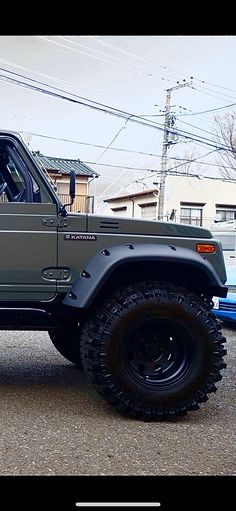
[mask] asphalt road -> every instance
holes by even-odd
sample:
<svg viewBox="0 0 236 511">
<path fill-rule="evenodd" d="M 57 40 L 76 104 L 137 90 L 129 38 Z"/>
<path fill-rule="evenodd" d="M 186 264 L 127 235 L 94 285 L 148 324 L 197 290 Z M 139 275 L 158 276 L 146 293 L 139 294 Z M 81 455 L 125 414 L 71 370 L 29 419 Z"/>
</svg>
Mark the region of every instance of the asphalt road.
<svg viewBox="0 0 236 511">
<path fill-rule="evenodd" d="M 235 437 L 235 386 L 236 328 L 225 328 L 224 332 L 228 341 L 227 368 L 215 394 L 210 395 L 209 400 L 201 406 L 200 410 L 191 413 L 186 417 L 170 423 L 151 423 L 124 418 L 112 409 L 94 390 L 83 372 L 65 360 L 54 348 L 47 333 L 31 332 L 0 332 L 0 348 L 1 352 L 0 371 L 1 394 L 0 417 L 0 475 L 183 475 L 229 475 L 236 474 Z"/>
</svg>

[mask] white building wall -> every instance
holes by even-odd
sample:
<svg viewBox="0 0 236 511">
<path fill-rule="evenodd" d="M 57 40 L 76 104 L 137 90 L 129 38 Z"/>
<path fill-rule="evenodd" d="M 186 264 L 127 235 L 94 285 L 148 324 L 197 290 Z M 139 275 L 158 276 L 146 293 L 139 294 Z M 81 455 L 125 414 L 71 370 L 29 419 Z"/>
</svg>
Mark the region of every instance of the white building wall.
<svg viewBox="0 0 236 511">
<path fill-rule="evenodd" d="M 123 216 L 128 217 L 141 218 L 142 214 L 142 209 L 139 205 L 144 204 L 156 202 L 158 208 L 158 196 L 150 195 L 152 196 L 145 196 L 140 196 L 132 198 L 127 197 L 122 199 L 118 201 L 113 201 L 108 203 L 108 207 L 111 212 L 116 216 Z M 121 209 L 125 207 L 127 209 Z"/>
<path fill-rule="evenodd" d="M 215 204 L 236 204 L 236 182 L 228 182 L 206 178 L 199 179 L 197 178 L 177 176 L 167 176 L 166 180 L 164 208 L 165 215 L 170 214 L 172 209 L 176 209 L 176 220 L 179 221 L 180 215 L 181 202 L 206 203 L 203 207 L 203 226 L 208 227 L 214 221 L 216 210 Z"/>
<path fill-rule="evenodd" d="M 201 204 L 205 204 L 202 209 L 203 215 L 203 227 L 210 227 L 215 218 L 216 212 L 216 204 L 236 205 L 236 182 L 229 182 L 207 178 L 195 178 L 187 176 L 167 176 L 165 183 L 164 216 L 164 220 L 169 219 L 172 210 L 176 209 L 176 216 L 175 221 L 180 222 L 181 202 Z M 158 196 L 152 194 L 133 197 L 130 199 L 128 196 L 119 200 L 109 201 L 107 206 L 111 214 L 122 216 L 140 218 L 142 209 L 139 205 L 145 203 L 150 203 L 157 202 L 157 219 L 158 217 Z"/>
</svg>

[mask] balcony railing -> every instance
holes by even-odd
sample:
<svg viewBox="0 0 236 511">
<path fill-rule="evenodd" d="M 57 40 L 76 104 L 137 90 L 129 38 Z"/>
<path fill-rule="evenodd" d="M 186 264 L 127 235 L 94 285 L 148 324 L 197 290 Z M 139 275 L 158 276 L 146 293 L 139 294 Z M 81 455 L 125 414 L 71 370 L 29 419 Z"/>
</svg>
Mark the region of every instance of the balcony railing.
<svg viewBox="0 0 236 511">
<path fill-rule="evenodd" d="M 74 212 L 89 213 L 94 213 L 94 196 L 78 195 L 76 195 L 74 200 L 73 205 L 67 207 L 68 211 Z M 69 204 L 71 200 L 69 195 L 67 194 L 58 194 L 58 195 L 60 199 L 63 204 Z"/>
<path fill-rule="evenodd" d="M 67 210 L 71 212 L 92 213 L 94 213 L 94 196 L 76 195 L 74 201 L 73 205 L 69 206 L 67 206 Z M 70 196 L 67 194 L 58 194 L 59 197 L 62 203 L 63 204 L 67 204 L 71 202 Z M 3 203 L 8 202 L 7 196 L 6 196 L 4 192 L 0 197 L 0 203 Z"/>
</svg>

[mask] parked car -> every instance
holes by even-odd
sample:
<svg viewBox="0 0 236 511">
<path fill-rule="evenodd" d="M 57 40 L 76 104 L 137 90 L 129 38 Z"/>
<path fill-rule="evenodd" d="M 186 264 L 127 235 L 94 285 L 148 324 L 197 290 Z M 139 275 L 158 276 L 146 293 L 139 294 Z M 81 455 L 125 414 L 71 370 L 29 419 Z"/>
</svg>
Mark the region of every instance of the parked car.
<svg viewBox="0 0 236 511">
<path fill-rule="evenodd" d="M 223 251 L 227 252 L 227 253 L 236 251 L 236 220 L 228 220 L 230 221 L 219 222 L 215 222 L 211 225 L 210 229 L 214 238 L 218 239 L 222 244 Z"/>
<path fill-rule="evenodd" d="M 223 221 L 216 221 L 212 224 L 210 229 L 216 231 L 220 231 L 224 230 L 231 231 L 235 231 L 236 229 L 236 221 L 234 218 L 233 220 Z"/>
<path fill-rule="evenodd" d="M 228 293 L 226 298 L 213 297 L 213 301 L 214 305 L 213 310 L 214 314 L 221 320 L 227 322 L 232 322 L 230 323 L 236 322 L 236 265 L 230 265 L 226 267 L 227 275 L 227 280 L 226 284 L 228 288 Z"/>
</svg>

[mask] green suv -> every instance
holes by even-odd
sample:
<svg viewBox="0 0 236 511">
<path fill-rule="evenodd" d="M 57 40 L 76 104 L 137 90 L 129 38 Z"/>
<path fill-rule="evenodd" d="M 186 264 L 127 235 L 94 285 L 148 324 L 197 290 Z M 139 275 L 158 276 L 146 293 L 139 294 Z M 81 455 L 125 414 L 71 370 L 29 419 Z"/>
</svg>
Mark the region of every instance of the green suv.
<svg viewBox="0 0 236 511">
<path fill-rule="evenodd" d="M 139 220 L 68 212 L 66 206 L 62 204 L 48 179 L 18 135 L 14 133 L 0 131 L 0 326 L 2 330 L 47 330 L 55 347 L 69 361 L 83 367 L 98 392 L 114 407 L 125 415 L 146 420 L 167 420 L 184 415 L 191 410 L 197 410 L 200 404 L 208 399 L 208 395 L 216 390 L 216 384 L 221 378 L 221 371 L 226 365 L 223 359 L 226 353 L 220 324 L 211 311 L 213 296 L 223 297 L 227 296 L 226 274 L 221 244 L 204 228 L 170 222 Z M 71 203 L 75 194 L 75 177 L 72 171 L 70 183 Z"/>
</svg>

